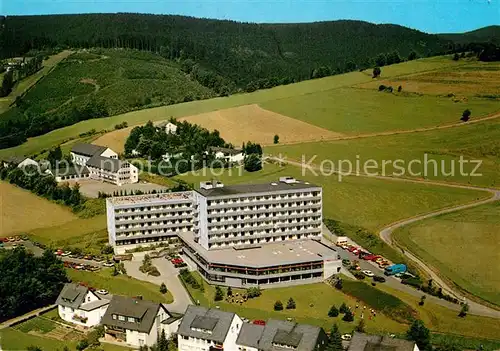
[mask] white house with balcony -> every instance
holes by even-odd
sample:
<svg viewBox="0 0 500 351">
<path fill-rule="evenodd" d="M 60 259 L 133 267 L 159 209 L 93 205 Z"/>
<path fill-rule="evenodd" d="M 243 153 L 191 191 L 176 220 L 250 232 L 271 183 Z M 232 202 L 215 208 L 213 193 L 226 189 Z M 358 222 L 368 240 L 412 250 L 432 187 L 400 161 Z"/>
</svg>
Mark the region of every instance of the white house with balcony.
<svg viewBox="0 0 500 351">
<path fill-rule="evenodd" d="M 72 283 L 67 283 L 64 286 L 56 301 L 58 308 L 58 313 L 61 319 L 74 324 L 89 328 L 100 324 L 101 320 L 105 313 L 110 303 L 110 296 L 102 295 L 96 293 L 88 289 L 87 287 Z"/>
<path fill-rule="evenodd" d="M 162 304 L 135 298 L 114 295 L 108 308 L 102 319 L 102 324 L 105 330 L 105 339 L 109 341 L 117 342 L 134 347 L 149 346 L 156 344 L 159 336 L 164 331 L 167 338 L 177 331 L 180 321 L 181 316 L 168 311 L 166 307 Z"/>
<path fill-rule="evenodd" d="M 177 332 L 178 338 L 178 349 L 181 351 L 207 351 L 219 349 L 222 350 L 238 350 L 236 341 L 242 327 L 243 323 L 242 319 L 234 313 L 222 311 L 218 309 L 208 309 L 204 307 L 189 305 L 183 317 Z"/>
</svg>

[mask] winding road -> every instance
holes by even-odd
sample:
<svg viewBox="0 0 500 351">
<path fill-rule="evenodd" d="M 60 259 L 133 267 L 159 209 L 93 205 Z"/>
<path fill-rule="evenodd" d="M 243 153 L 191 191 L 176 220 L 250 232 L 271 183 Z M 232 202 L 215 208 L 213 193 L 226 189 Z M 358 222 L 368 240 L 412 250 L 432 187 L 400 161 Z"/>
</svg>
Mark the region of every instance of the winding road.
<svg viewBox="0 0 500 351">
<path fill-rule="evenodd" d="M 409 224 L 422 220 L 444 214 L 462 210 L 482 205 L 500 200 L 500 189 L 486 188 L 434 181 L 430 181 L 418 179 L 413 179 L 384 176 L 372 176 L 365 174 L 355 174 L 358 176 L 375 178 L 384 180 L 416 183 L 474 190 L 480 190 L 488 192 L 492 195 L 488 198 L 479 200 L 466 204 L 459 205 L 441 209 L 401 220 L 390 224 L 382 229 L 378 233 L 382 240 L 392 247 L 398 249 L 397 245 L 393 241 L 391 235 L 397 229 Z M 404 255 L 414 262 L 432 278 L 435 284 L 442 288 L 444 292 L 454 296 L 461 300 L 465 300 L 463 296 L 447 283 L 429 266 L 409 251 L 405 250 Z M 467 300 L 470 314 L 496 318 L 500 318 L 500 311 L 474 301 Z M 321 168 L 316 165 L 308 165 L 296 161 L 275 157 L 266 157 L 265 159 L 271 160 L 296 166 L 308 168 L 315 171 Z"/>
</svg>

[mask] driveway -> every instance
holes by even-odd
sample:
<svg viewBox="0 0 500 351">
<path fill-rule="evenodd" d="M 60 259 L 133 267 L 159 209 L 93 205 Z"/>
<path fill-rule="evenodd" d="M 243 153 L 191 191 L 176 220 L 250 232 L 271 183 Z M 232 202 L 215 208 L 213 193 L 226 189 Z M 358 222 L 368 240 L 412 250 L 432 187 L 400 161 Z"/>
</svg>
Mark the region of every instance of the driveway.
<svg viewBox="0 0 500 351">
<path fill-rule="evenodd" d="M 173 294 L 174 302 L 170 304 L 165 304 L 170 311 L 183 314 L 187 308 L 192 302 L 189 295 L 180 281 L 177 276 L 179 274 L 179 270 L 174 267 L 167 259 L 163 258 L 152 259 L 152 264 L 157 267 L 161 275 L 157 277 L 151 276 L 140 272 L 139 268 L 141 265 L 145 253 L 136 253 L 131 261 L 125 261 L 124 264 L 128 275 L 134 278 L 150 282 L 154 284 L 159 285 L 164 282 L 166 285 L 168 290 Z"/>
</svg>

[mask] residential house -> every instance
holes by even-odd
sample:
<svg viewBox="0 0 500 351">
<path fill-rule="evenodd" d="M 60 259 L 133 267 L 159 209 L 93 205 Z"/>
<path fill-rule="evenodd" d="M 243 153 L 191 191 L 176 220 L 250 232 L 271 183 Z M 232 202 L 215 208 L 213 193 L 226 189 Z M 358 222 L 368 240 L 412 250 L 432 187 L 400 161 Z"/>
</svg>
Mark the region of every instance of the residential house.
<svg viewBox="0 0 500 351">
<path fill-rule="evenodd" d="M 393 338 L 387 336 L 371 335 L 356 332 L 350 342 L 349 346 L 348 351 L 382 351 L 386 350 L 397 351 L 419 351 L 418 347 L 414 341 L 411 341 Z"/>
<path fill-rule="evenodd" d="M 22 168 L 28 166 L 33 166 L 37 167 L 40 165 L 36 161 L 30 158 L 22 156 L 11 156 L 2 161 L 5 168 L 9 165 L 17 165 L 17 167 Z"/>
<path fill-rule="evenodd" d="M 236 149 L 220 147 L 209 147 L 209 152 L 213 153 L 214 154 L 216 159 L 221 159 L 229 163 L 239 163 L 243 162 L 244 158 L 244 155 L 242 150 L 240 149 Z"/>
<path fill-rule="evenodd" d="M 156 343 L 160 334 L 164 331 L 168 339 L 178 328 L 180 321 L 180 316 L 170 313 L 163 304 L 147 301 L 141 299 L 118 296 L 114 295 L 110 304 L 102 320 L 105 330 L 105 339 L 112 341 L 125 342 L 123 343 L 136 347 L 145 346 L 151 346 Z"/>
<path fill-rule="evenodd" d="M 322 328 L 310 325 L 271 319 L 264 326 L 244 323 L 236 342 L 238 351 L 268 351 L 281 350 L 320 351 L 326 348 L 328 341 L 328 337 Z"/>
<path fill-rule="evenodd" d="M 59 316 L 64 320 L 71 323 L 86 327 L 92 327 L 99 324 L 107 309 L 110 302 L 110 296 L 102 295 L 96 293 L 83 286 L 72 283 L 67 283 L 64 286 L 56 301 Z"/>
<path fill-rule="evenodd" d="M 162 122 L 155 126 L 159 129 L 164 129 L 165 133 L 168 134 L 176 134 L 177 128 L 178 128 L 177 125 L 171 122 Z"/>
<path fill-rule="evenodd" d="M 236 343 L 239 334 L 243 324 L 242 319 L 234 313 L 222 311 L 218 309 L 208 309 L 204 307 L 190 305 L 187 309 L 177 332 L 178 338 L 178 349 L 181 351 L 209 351 L 218 349 L 222 350 L 238 350 Z"/>
</svg>

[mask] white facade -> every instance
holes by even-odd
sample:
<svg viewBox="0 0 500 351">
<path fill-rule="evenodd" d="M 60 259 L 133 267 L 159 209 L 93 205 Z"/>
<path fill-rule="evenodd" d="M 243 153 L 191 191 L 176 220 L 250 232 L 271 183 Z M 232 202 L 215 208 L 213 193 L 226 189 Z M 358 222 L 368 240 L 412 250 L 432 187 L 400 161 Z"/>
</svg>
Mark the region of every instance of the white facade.
<svg viewBox="0 0 500 351">
<path fill-rule="evenodd" d="M 220 348 L 220 349 L 237 351 L 238 349 L 236 342 L 243 323 L 242 319 L 237 315 L 235 314 L 232 321 L 229 329 L 222 344 L 217 343 L 209 339 L 197 338 L 192 337 L 178 334 L 178 351 L 210 351 L 210 347 Z"/>
<path fill-rule="evenodd" d="M 123 162 L 120 168 L 116 171 L 110 171 L 99 167 L 95 167 L 87 165 L 90 173 L 90 178 L 104 181 L 120 186 L 126 184 L 137 183 L 139 174 L 138 168 L 128 162 Z"/>
<path fill-rule="evenodd" d="M 20 162 L 17 165 L 18 168 L 22 168 L 28 166 L 33 166 L 37 167 L 40 165 L 34 160 L 29 158 L 26 158 L 22 159 L 18 159 L 20 160 L 14 163 Z M 4 167 L 5 167 L 9 166 L 9 162 L 5 161 L 3 163 Z"/>
<path fill-rule="evenodd" d="M 193 192 L 180 192 L 178 193 L 168 193 L 108 198 L 106 202 L 107 206 L 107 223 L 109 244 L 115 248 L 115 253 L 123 253 L 127 250 L 140 246 L 169 240 L 180 232 L 192 232 L 194 211 L 192 203 Z"/>
<path fill-rule="evenodd" d="M 175 134 L 177 130 L 177 126 L 174 124 L 170 122 L 166 124 L 165 128 L 165 132 L 168 134 Z"/>
<path fill-rule="evenodd" d="M 235 163 L 240 163 L 244 161 L 244 156 L 243 152 L 241 152 L 234 154 L 229 153 L 225 153 L 221 151 L 217 151 L 215 154 L 215 158 L 218 159 L 223 159 L 228 162 Z"/>
<path fill-rule="evenodd" d="M 66 306 L 58 305 L 58 313 L 60 318 L 70 323 L 75 324 L 86 327 L 92 327 L 100 324 L 101 320 L 107 309 L 108 304 L 103 305 L 95 308 L 87 308 L 88 306 L 92 306 L 96 301 L 100 301 L 100 298 L 91 291 L 89 290 L 85 296 L 84 302 L 77 309 Z"/>
<path fill-rule="evenodd" d="M 72 162 L 77 165 L 84 166 L 86 165 L 91 156 L 85 155 L 71 151 L 70 153 Z M 111 149 L 107 148 L 103 151 L 98 153 L 98 156 L 106 157 L 107 158 L 118 159 L 118 154 Z"/>
</svg>

